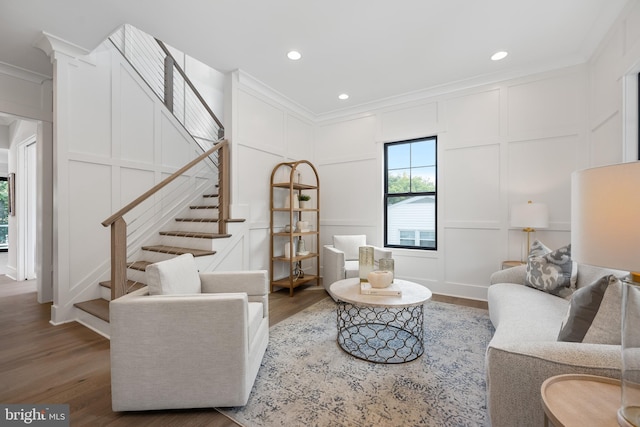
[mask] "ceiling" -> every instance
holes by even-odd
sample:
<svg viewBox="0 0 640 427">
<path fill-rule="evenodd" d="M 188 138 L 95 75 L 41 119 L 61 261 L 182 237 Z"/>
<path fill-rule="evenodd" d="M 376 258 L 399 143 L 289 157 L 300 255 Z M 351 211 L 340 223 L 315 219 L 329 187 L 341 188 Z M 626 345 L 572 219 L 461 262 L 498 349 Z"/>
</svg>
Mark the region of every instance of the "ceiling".
<svg viewBox="0 0 640 427">
<path fill-rule="evenodd" d="M 32 45 L 40 33 L 44 31 L 91 51 L 121 24 L 129 23 L 220 71 L 243 70 L 314 114 L 320 115 L 404 94 L 431 89 L 454 82 L 487 80 L 582 63 L 588 59 L 627 3 L 639 0 L 303 0 L 107 0 L 0 0 L 0 61 L 46 75 L 52 75 L 50 59 Z M 510 56 L 496 63 L 488 58 L 497 50 L 507 50 Z M 299 61 L 290 61 L 285 54 L 292 49 L 299 50 L 303 56 Z M 351 97 L 342 102 L 336 97 L 345 91 Z"/>
</svg>

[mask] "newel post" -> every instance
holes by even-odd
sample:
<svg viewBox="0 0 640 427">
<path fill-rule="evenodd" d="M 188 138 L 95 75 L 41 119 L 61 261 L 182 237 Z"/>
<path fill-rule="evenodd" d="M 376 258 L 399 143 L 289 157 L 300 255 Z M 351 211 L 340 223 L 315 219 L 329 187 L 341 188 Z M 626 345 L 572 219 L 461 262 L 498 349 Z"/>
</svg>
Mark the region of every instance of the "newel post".
<svg viewBox="0 0 640 427">
<path fill-rule="evenodd" d="M 112 223 L 111 228 L 111 301 L 126 294 L 127 273 L 126 256 L 126 221 L 121 217 Z"/>
<path fill-rule="evenodd" d="M 219 214 L 218 219 L 218 230 L 219 234 L 226 234 L 227 230 L 227 221 L 229 217 L 230 189 L 229 181 L 230 181 L 229 173 L 230 169 L 229 146 L 225 141 L 219 151 L 219 163 L 218 178 L 219 182 L 218 195 Z"/>
</svg>

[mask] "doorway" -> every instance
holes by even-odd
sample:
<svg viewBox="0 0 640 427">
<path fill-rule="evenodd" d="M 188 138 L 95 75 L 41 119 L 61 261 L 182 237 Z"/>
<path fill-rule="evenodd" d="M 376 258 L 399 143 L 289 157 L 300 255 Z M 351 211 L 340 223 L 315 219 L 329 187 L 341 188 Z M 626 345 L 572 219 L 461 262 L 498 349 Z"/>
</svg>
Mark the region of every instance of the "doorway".
<svg viewBox="0 0 640 427">
<path fill-rule="evenodd" d="M 8 246 L 9 242 L 8 237 L 9 200 L 8 181 L 7 177 L 0 177 L 0 275 L 5 275 L 8 271 L 7 267 L 8 261 Z"/>
</svg>

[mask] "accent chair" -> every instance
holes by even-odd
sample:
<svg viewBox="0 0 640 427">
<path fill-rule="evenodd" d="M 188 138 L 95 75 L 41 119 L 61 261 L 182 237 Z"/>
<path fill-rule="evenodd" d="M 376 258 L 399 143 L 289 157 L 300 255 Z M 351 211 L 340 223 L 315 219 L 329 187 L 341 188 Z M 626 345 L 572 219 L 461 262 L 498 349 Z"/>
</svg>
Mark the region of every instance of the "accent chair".
<svg viewBox="0 0 640 427">
<path fill-rule="evenodd" d="M 268 297 L 268 280 L 266 271 L 210 272 L 199 274 L 193 255 L 188 254 L 150 265 L 146 269 L 147 286 L 110 302 L 112 407 L 114 411 L 131 411 L 165 409 L 242 406 L 246 405 L 268 343 L 269 320 Z"/>
<path fill-rule="evenodd" d="M 337 299 L 330 293 L 330 287 L 334 282 L 348 278 L 354 278 L 359 277 L 359 247 L 363 246 L 367 246 L 366 235 L 333 235 L 333 245 L 325 245 L 323 249 L 324 260 L 323 279 L 323 284 L 326 290 L 333 299 Z M 374 259 L 376 268 L 380 258 L 392 258 L 392 250 L 374 246 Z"/>
</svg>

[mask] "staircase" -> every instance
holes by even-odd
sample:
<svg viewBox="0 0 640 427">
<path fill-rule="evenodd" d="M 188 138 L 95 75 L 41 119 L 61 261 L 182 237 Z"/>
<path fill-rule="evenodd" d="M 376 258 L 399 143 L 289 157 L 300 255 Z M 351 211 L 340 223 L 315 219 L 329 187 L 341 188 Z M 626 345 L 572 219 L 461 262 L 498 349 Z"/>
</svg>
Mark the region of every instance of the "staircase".
<svg viewBox="0 0 640 427">
<path fill-rule="evenodd" d="M 210 263 L 211 257 L 217 253 L 216 249 L 224 246 L 226 240 L 232 237 L 232 233 L 222 234 L 217 233 L 219 220 L 217 213 L 217 194 L 204 194 L 202 198 L 202 204 L 189 206 L 186 215 L 174 218 L 174 227 L 170 230 L 159 232 L 156 240 L 157 244 L 142 246 L 143 259 L 127 263 L 127 293 L 140 289 L 145 286 L 144 277 L 146 265 L 187 253 L 193 254 L 200 268 Z M 74 304 L 78 311 L 78 322 L 108 337 L 109 333 L 109 302 L 111 298 L 111 281 L 103 281 L 99 283 L 102 297 Z M 244 223 L 245 219 L 226 219 L 225 221 L 233 232 L 233 224 Z"/>
<path fill-rule="evenodd" d="M 102 223 L 106 227 L 111 227 L 111 280 L 99 282 L 100 298 L 75 303 L 77 321 L 109 338 L 109 301 L 143 287 L 146 265 L 187 253 L 193 254 L 200 271 L 211 271 L 218 261 L 212 259 L 217 252 L 224 250 L 234 231 L 241 234 L 240 224 L 244 219 L 229 219 L 230 167 L 228 141 L 224 140 L 224 128 L 164 43 L 127 24 L 110 36 L 111 42 L 193 139 L 193 150 L 200 155 L 114 214 Z M 199 204 L 184 207 L 188 200 L 195 200 L 200 197 Z M 215 194 L 208 194 L 206 188 L 215 189 Z"/>
</svg>

